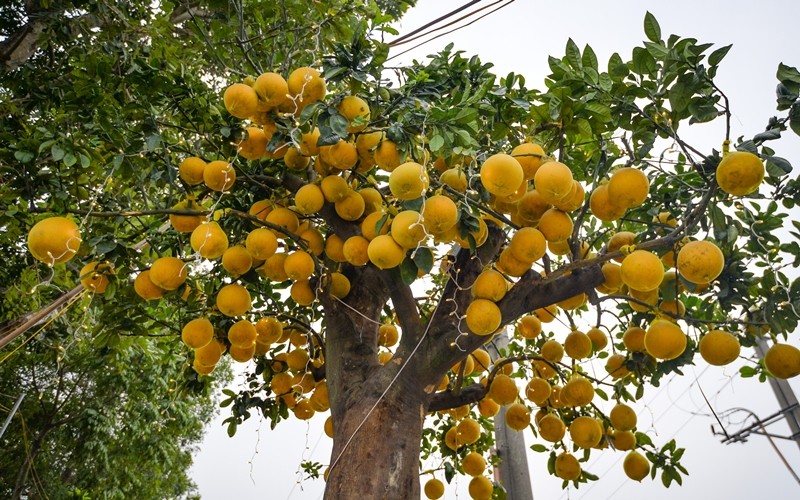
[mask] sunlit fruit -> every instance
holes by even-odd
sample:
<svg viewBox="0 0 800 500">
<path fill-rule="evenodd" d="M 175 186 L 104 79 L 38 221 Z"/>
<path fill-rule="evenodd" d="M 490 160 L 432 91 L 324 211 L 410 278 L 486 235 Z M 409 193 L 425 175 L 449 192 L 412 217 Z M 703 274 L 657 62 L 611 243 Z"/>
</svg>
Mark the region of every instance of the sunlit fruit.
<svg viewBox="0 0 800 500">
<path fill-rule="evenodd" d="M 336 144 L 319 147 L 319 158 L 328 165 L 333 168 L 339 170 L 346 170 L 355 166 L 358 160 L 358 154 L 355 145 L 351 142 L 340 139 Z"/>
<path fill-rule="evenodd" d="M 239 276 L 249 271 L 252 266 L 252 256 L 243 245 L 236 245 L 228 248 L 222 255 L 222 265 L 225 270 L 233 276 Z"/>
<path fill-rule="evenodd" d="M 204 182 L 208 188 L 214 191 L 221 192 L 229 190 L 235 182 L 236 178 L 236 172 L 232 164 L 226 161 L 217 160 L 208 163 L 204 169 L 203 176 Z"/>
<path fill-rule="evenodd" d="M 479 453 L 473 451 L 465 455 L 461 463 L 462 469 L 465 474 L 475 477 L 476 476 L 480 476 L 486 470 L 486 462 L 483 456 Z"/>
<path fill-rule="evenodd" d="M 661 360 L 670 360 L 676 358 L 682 354 L 686 348 L 687 342 L 686 336 L 678 325 L 670 321 L 662 319 L 655 319 L 648 328 L 644 338 L 645 347 L 647 352 L 654 357 Z"/>
<path fill-rule="evenodd" d="M 482 165 L 480 171 L 480 181 L 488 192 L 498 197 L 506 197 L 512 195 L 520 186 L 524 179 L 524 172 L 522 167 L 517 159 L 510 155 L 501 153 L 490 156 Z"/>
<path fill-rule="evenodd" d="M 191 232 L 205 220 L 205 216 L 200 214 L 194 215 L 184 215 L 171 213 L 169 216 L 170 224 L 176 231 L 186 233 Z M 203 208 L 192 199 L 187 199 L 179 202 L 172 206 L 173 210 L 199 211 Z"/>
<path fill-rule="evenodd" d="M 339 113 L 349 121 L 348 132 L 352 134 L 360 131 L 364 129 L 370 120 L 370 111 L 369 106 L 366 101 L 357 96 L 350 96 L 343 98 L 338 107 Z"/>
<path fill-rule="evenodd" d="M 346 221 L 354 221 L 360 218 L 364 214 L 365 206 L 364 198 L 354 190 L 349 189 L 344 197 L 335 203 L 334 206 L 336 212 L 339 217 Z"/>
<path fill-rule="evenodd" d="M 287 95 L 289 91 L 287 82 L 280 74 L 272 72 L 265 72 L 257 77 L 252 87 L 259 99 L 259 111 L 266 111 L 283 105 L 288 99 Z"/>
<path fill-rule="evenodd" d="M 484 299 L 475 299 L 468 305 L 466 313 L 466 321 L 467 325 L 472 332 L 478 335 L 488 335 L 494 333 L 499 327 L 501 322 L 502 316 L 500 309 L 494 302 Z"/>
<path fill-rule="evenodd" d="M 104 293 L 109 283 L 109 276 L 113 275 L 113 267 L 111 263 L 107 262 L 102 262 L 92 261 L 83 266 L 79 274 L 81 283 L 86 289 L 98 294 Z"/>
<path fill-rule="evenodd" d="M 326 200 L 332 203 L 335 203 L 345 198 L 350 190 L 346 180 L 339 175 L 328 175 L 323 177 L 320 183 L 320 188 Z"/>
<path fill-rule="evenodd" d="M 576 360 L 588 358 L 592 352 L 592 343 L 588 335 L 578 330 L 574 330 L 568 334 L 563 345 L 565 353 L 570 357 Z"/>
<path fill-rule="evenodd" d="M 608 344 L 608 337 L 604 331 L 599 328 L 592 328 L 587 331 L 587 335 L 590 339 L 592 343 L 593 351 L 599 351 L 605 348 Z"/>
<path fill-rule="evenodd" d="M 589 404 L 593 399 L 595 392 L 592 382 L 585 377 L 579 375 L 575 375 L 565 384 L 562 390 L 562 396 L 573 406 L 584 406 Z"/>
<path fill-rule="evenodd" d="M 436 500 L 440 498 L 444 495 L 445 490 L 444 485 L 441 480 L 434 478 L 430 478 L 425 484 L 423 490 L 426 497 L 431 500 Z"/>
<path fill-rule="evenodd" d="M 385 235 L 379 235 L 372 239 L 368 244 L 367 251 L 370 262 L 380 269 L 388 269 L 396 267 L 400 265 L 405 257 L 405 249 L 400 245 L 390 236 Z"/>
<path fill-rule="evenodd" d="M 505 374 L 497 374 L 492 381 L 488 391 L 487 396 L 500 405 L 507 405 L 513 403 L 517 398 L 519 390 L 512 378 Z"/>
<path fill-rule="evenodd" d="M 582 470 L 578 461 L 573 455 L 567 452 L 561 452 L 555 459 L 554 471 L 556 476 L 566 481 L 572 481 L 578 479 L 581 475 Z"/>
<path fill-rule="evenodd" d="M 509 428 L 518 431 L 522 431 L 530 425 L 531 419 L 530 410 L 523 403 L 513 403 L 507 408 L 505 416 L 505 421 Z"/>
<path fill-rule="evenodd" d="M 637 421 L 637 416 L 635 411 L 629 406 L 623 403 L 617 403 L 612 409 L 609 414 L 609 418 L 612 425 L 616 430 L 623 431 L 631 431 L 636 427 Z"/>
<path fill-rule="evenodd" d="M 346 261 L 355 266 L 365 266 L 369 261 L 369 254 L 368 250 L 370 241 L 360 235 L 355 235 L 347 239 L 342 246 L 342 252 Z"/>
<path fill-rule="evenodd" d="M 632 167 L 623 167 L 614 171 L 608 183 L 608 194 L 610 198 L 615 204 L 628 208 L 639 207 L 645 200 L 649 192 L 649 179 L 640 169 Z"/>
<path fill-rule="evenodd" d="M 511 154 L 519 163 L 523 170 L 525 179 L 533 179 L 536 172 L 544 160 L 545 153 L 542 147 L 537 144 L 531 143 L 522 143 L 512 149 Z"/>
<path fill-rule="evenodd" d="M 269 139 L 263 130 L 257 127 L 247 127 L 245 130 L 245 135 L 242 140 L 238 143 L 237 148 L 238 154 L 244 158 L 250 160 L 257 160 L 266 154 L 269 141 Z"/>
<path fill-rule="evenodd" d="M 337 272 L 330 273 L 330 287 L 329 291 L 332 296 L 341 299 L 345 297 L 349 294 L 351 287 L 351 282 L 344 274 Z"/>
<path fill-rule="evenodd" d="M 494 302 L 500 301 L 505 295 L 508 289 L 508 283 L 502 274 L 492 269 L 486 269 L 479 274 L 472 286 L 471 293 L 474 298 L 478 298 L 487 299 Z"/>
<path fill-rule="evenodd" d="M 471 479 L 468 488 L 469 496 L 474 500 L 489 500 L 492 498 L 493 490 L 493 484 L 491 480 L 484 476 L 476 476 Z"/>
<path fill-rule="evenodd" d="M 297 250 L 288 254 L 284 262 L 284 270 L 289 278 L 294 281 L 309 279 L 313 274 L 315 270 L 315 264 L 313 259 L 309 253 L 302 250 Z"/>
<path fill-rule="evenodd" d="M 755 192 L 763 181 L 765 171 L 763 163 L 759 157 L 752 153 L 741 151 L 733 151 L 724 156 L 717 167 L 716 174 L 716 180 L 722 190 L 734 196 L 743 196 Z"/>
<path fill-rule="evenodd" d="M 228 247 L 229 242 L 226 234 L 216 221 L 201 223 L 192 233 L 190 239 L 190 243 L 193 250 L 206 259 L 213 260 L 221 257 Z"/>
<path fill-rule="evenodd" d="M 542 330 L 542 324 L 538 317 L 531 315 L 527 315 L 519 318 L 517 325 L 517 330 L 524 339 L 532 339 L 538 336 Z"/>
<path fill-rule="evenodd" d="M 681 276 L 691 283 L 700 284 L 708 283 L 712 281 L 720 275 L 724 266 L 724 256 L 722 252 L 716 244 L 710 241 L 700 240 L 689 242 L 682 246 L 678 253 L 677 260 L 677 269 Z"/>
<path fill-rule="evenodd" d="M 383 170 L 391 172 L 395 169 L 402 163 L 401 154 L 397 144 L 390 140 L 386 139 L 379 142 L 373 153 L 373 159 L 376 165 Z"/>
<path fill-rule="evenodd" d="M 163 295 L 165 290 L 154 284 L 150 278 L 150 270 L 145 270 L 138 274 L 134 281 L 134 290 L 143 300 L 155 300 L 161 298 Z"/>
<path fill-rule="evenodd" d="M 555 443 L 561 441 L 566 432 L 566 426 L 556 413 L 548 413 L 537 422 L 540 437 L 547 441 Z"/>
<path fill-rule="evenodd" d="M 610 196 L 608 189 L 608 184 L 601 184 L 592 191 L 589 201 L 590 210 L 595 217 L 603 221 L 610 222 L 620 219 L 626 213 L 626 208 Z"/>
<path fill-rule="evenodd" d="M 423 206 L 422 214 L 424 226 L 429 233 L 434 234 L 440 234 L 444 233 L 452 228 L 457 224 L 459 215 L 457 206 L 453 200 L 446 196 L 442 195 L 435 195 L 426 199 Z"/>
<path fill-rule="evenodd" d="M 622 281 L 630 288 L 635 290 L 644 292 L 654 290 L 658 288 L 662 281 L 665 273 L 663 265 L 658 256 L 651 252 L 644 250 L 636 250 L 626 256 L 621 265 L 621 273 Z"/>
<path fill-rule="evenodd" d="M 237 118 L 245 119 L 256 114 L 258 106 L 258 96 L 255 90 L 248 85 L 241 83 L 235 83 L 227 87 L 223 95 L 223 99 L 225 107 L 230 114 Z"/>
<path fill-rule="evenodd" d="M 393 196 L 399 200 L 412 200 L 421 197 L 425 192 L 429 185 L 429 180 L 427 172 L 423 166 L 414 162 L 408 162 L 400 165 L 393 170 L 389 177 L 389 187 Z"/>
<path fill-rule="evenodd" d="M 539 229 L 528 227 L 523 227 L 516 231 L 511 240 L 508 247 L 513 256 L 519 260 L 525 262 L 533 263 L 543 257 L 546 251 L 546 241 L 545 237 Z"/>
<path fill-rule="evenodd" d="M 187 265 L 179 258 L 166 256 L 168 257 L 162 257 L 153 262 L 148 276 L 154 285 L 164 290 L 175 290 L 181 286 L 185 282 L 187 275 Z"/>
<path fill-rule="evenodd" d="M 296 234 L 299 228 L 299 220 L 295 212 L 287 208 L 279 206 L 277 206 L 266 216 L 265 221 L 284 229 L 274 229 L 275 235 L 279 238 L 286 238 L 290 236 L 286 233 L 294 233 Z"/>
<path fill-rule="evenodd" d="M 238 283 L 224 285 L 218 292 L 216 298 L 216 305 L 219 311 L 223 314 L 230 317 L 240 316 L 246 313 L 251 307 L 251 297 L 247 289 Z"/>
<path fill-rule="evenodd" d="M 572 173 L 568 166 L 560 162 L 554 161 L 549 161 L 542 164 L 536 172 L 534 179 L 535 188 L 548 203 L 555 203 L 569 195 L 574 187 Z"/>
<path fill-rule="evenodd" d="M 255 343 L 257 336 L 257 332 L 255 327 L 249 320 L 240 320 L 229 327 L 227 337 L 230 343 L 235 346 L 249 347 Z"/>
<path fill-rule="evenodd" d="M 247 251 L 254 259 L 261 260 L 265 260 L 274 255 L 278 247 L 278 241 L 273 231 L 267 228 L 257 228 L 249 233 L 245 241 L 245 247 Z"/>
<path fill-rule="evenodd" d="M 422 221 L 422 217 L 420 213 L 412 210 L 406 210 L 397 214 L 392 221 L 390 233 L 393 239 L 405 249 L 412 249 L 417 247 L 426 237 L 426 232 Z"/>
<path fill-rule="evenodd" d="M 186 157 L 179 165 L 179 174 L 180 179 L 190 186 L 194 186 L 202 183 L 204 171 L 207 163 L 202 159 L 198 157 Z"/>
<path fill-rule="evenodd" d="M 626 365 L 627 361 L 626 357 L 618 352 L 608 357 L 605 366 L 605 370 L 613 379 L 617 380 L 626 377 L 630 372 Z"/>
<path fill-rule="evenodd" d="M 783 343 L 775 343 L 767 352 L 764 358 L 764 365 L 770 374 L 777 378 L 786 379 L 794 377 L 800 374 L 800 349 L 792 345 Z"/>
<path fill-rule="evenodd" d="M 571 236 L 573 229 L 573 223 L 569 215 L 560 210 L 554 208 L 547 210 L 541 217 L 538 226 L 539 230 L 548 242 L 555 241 L 563 241 Z"/>
<path fill-rule="evenodd" d="M 544 404 L 550 396 L 552 388 L 550 384 L 546 379 L 539 377 L 533 377 L 526 386 L 526 397 L 535 404 L 540 406 Z"/>
<path fill-rule="evenodd" d="M 643 328 L 636 326 L 630 326 L 625 331 L 622 336 L 623 344 L 628 351 L 633 352 L 642 352 L 645 350 L 644 339 L 646 332 Z"/>
<path fill-rule="evenodd" d="M 66 262 L 75 255 L 81 244 L 81 234 L 77 225 L 71 220 L 65 217 L 56 216 L 44 219 L 36 223 L 29 231 L 27 240 L 28 248 L 33 257 L 50 266 Z"/>
<path fill-rule="evenodd" d="M 322 100 L 325 96 L 327 92 L 326 83 L 317 70 L 309 67 L 301 67 L 292 71 L 287 81 L 288 91 L 295 105 L 298 109 L 302 109 L 311 103 Z"/>
<path fill-rule="evenodd" d="M 586 449 L 597 446 L 602 438 L 604 433 L 602 425 L 597 419 L 587 416 L 579 416 L 570 424 L 569 429 L 570 438 L 576 446 Z"/>
</svg>

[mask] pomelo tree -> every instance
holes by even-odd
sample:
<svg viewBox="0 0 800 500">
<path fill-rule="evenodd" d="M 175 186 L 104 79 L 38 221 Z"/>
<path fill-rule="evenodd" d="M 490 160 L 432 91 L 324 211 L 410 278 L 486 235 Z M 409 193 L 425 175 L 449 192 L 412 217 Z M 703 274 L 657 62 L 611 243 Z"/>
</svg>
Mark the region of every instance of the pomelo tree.
<svg viewBox="0 0 800 500">
<path fill-rule="evenodd" d="M 128 350 L 125 334 L 172 333 L 176 350 L 197 383 L 211 381 L 219 363 L 244 363 L 248 389 L 224 394 L 230 432 L 257 411 L 277 425 L 286 418 L 306 419 L 330 410 L 326 428 L 334 443 L 326 473 L 326 498 L 409 498 L 439 495 L 439 479 L 420 478 L 419 458 L 441 454 L 445 478 L 467 473 L 473 498 L 488 498 L 503 488 L 487 478 L 492 420 L 502 405 L 511 429 L 533 429 L 538 450 L 550 453 L 549 472 L 576 485 L 597 478 L 581 467 L 592 453 L 625 453 L 624 470 L 634 480 L 659 474 L 666 485 L 681 481 L 683 449 L 636 432 L 635 403 L 664 376 L 692 363 L 729 364 L 761 335 L 777 342 L 762 362 L 743 367 L 742 375 L 791 377 L 800 373 L 800 353 L 788 336 L 797 327 L 800 285 L 786 270 L 798 264 L 798 232 L 785 223 L 798 198 L 798 182 L 775 145 L 783 133 L 800 133 L 800 73 L 791 66 L 779 66 L 777 110 L 757 136 L 736 138 L 730 122 L 732 105 L 713 79 L 730 47 L 714 47 L 691 38 L 663 35 L 653 15 L 645 16 L 643 45 L 601 64 L 591 48 L 568 41 L 564 57 L 551 57 L 544 90 L 531 89 L 517 73 L 498 78 L 488 64 L 450 48 L 406 67 L 387 67 L 389 23 L 406 5 L 342 2 L 246 3 L 126 11 L 129 22 L 90 17 L 102 28 L 82 30 L 78 46 L 65 46 L 71 84 L 39 97 L 30 83 L 58 71 L 38 61 L 24 63 L 2 83 L 12 105 L 3 127 L 9 181 L 2 187 L 6 252 L 29 265 L 7 281 L 16 293 L 36 287 L 24 310 L 54 294 L 49 284 L 83 287 L 98 345 Z M 692 144 L 683 139 L 691 125 L 724 119 L 727 133 L 714 144 Z M 512 337 L 501 358 L 492 358 L 485 347 L 506 330 Z M 599 378 L 588 367 L 601 362 L 607 373 Z"/>
</svg>

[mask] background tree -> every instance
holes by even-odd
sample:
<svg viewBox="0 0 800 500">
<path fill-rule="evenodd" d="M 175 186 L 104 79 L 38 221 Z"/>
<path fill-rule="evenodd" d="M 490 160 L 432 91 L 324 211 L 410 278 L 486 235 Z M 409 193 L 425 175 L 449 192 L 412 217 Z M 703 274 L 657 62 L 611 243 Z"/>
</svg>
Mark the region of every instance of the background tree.
<svg viewBox="0 0 800 500">
<path fill-rule="evenodd" d="M 487 64 L 448 49 L 427 61 L 385 74 L 386 45 L 377 40 L 391 18 L 371 4 L 254 4 L 191 11 L 174 45 L 175 16 L 147 9 L 120 15 L 75 15 L 95 22 L 67 61 L 103 46 L 114 55 L 84 77 L 108 79 L 109 87 L 67 86 L 53 97 L 26 100 L 22 85 L 54 67 L 21 66 L 4 85 L 16 106 L 3 130 L 17 138 L 4 153 L 12 166 L 3 196 L 15 203 L 6 213 L 9 247 L 22 260 L 21 241 L 40 211 L 80 216 L 83 261 L 110 261 L 117 270 L 106 293 L 92 301 L 104 332 L 97 341 L 114 344 L 120 331 L 142 333 L 143 322 L 125 320 L 140 314 L 154 322 L 184 325 L 184 342 L 198 350 L 186 354 L 198 373 L 209 373 L 221 350 L 244 362 L 256 355 L 248 390 L 229 395 L 229 433 L 256 408 L 276 424 L 290 413 L 302 420 L 330 406 L 334 448 L 328 470 L 327 497 L 384 496 L 408 498 L 419 494 L 418 455 L 438 452 L 446 456 L 445 473 L 475 473 L 473 497 L 484 497 L 493 485 L 467 458 L 487 453 L 492 440 L 482 432 L 499 404 L 512 404 L 512 426 L 528 427 L 531 402 L 541 407 L 533 425 L 551 453 L 551 472 L 575 484 L 596 478 L 580 468 L 594 446 L 632 449 L 625 469 L 635 480 L 660 470 L 665 483 L 680 479 L 682 450 L 673 443 L 655 444 L 597 400 L 634 401 L 663 376 L 694 360 L 700 339 L 720 337 L 737 351 L 757 334 L 786 335 L 796 327 L 797 286 L 780 269 L 796 263 L 797 242 L 782 243 L 772 232 L 797 200 L 797 181 L 786 178 L 791 165 L 763 144 L 797 127 L 799 74 L 781 65 L 778 111 L 764 133 L 735 145 L 750 155 L 729 155 L 724 168 L 717 152 L 686 143 L 679 134 L 688 124 L 730 118 L 729 102 L 712 81 L 728 47 L 718 49 L 673 35 L 664 39 L 653 16 L 645 17 L 646 42 L 626 62 L 616 53 L 603 68 L 590 48 L 568 43 L 563 59 L 551 58 L 546 91 L 529 90 L 517 74 L 498 79 Z M 522 317 L 505 360 L 486 361 L 481 348 L 495 330 Z M 150 265 L 161 301 L 140 302 L 129 283 Z M 40 123 L 50 115 L 92 130 L 81 140 L 79 127 L 61 138 Z M 92 274 L 73 261 L 53 267 L 55 284 Z M 699 247 L 718 259 L 692 272 L 690 254 L 678 251 Z M 589 377 L 585 369 L 588 358 L 606 359 L 609 377 Z M 26 290 L 43 279 L 34 272 L 13 279 L 16 290 Z M 757 179 L 737 187 L 737 176 L 720 175 L 731 166 Z M 536 380 L 525 394 L 529 402 L 518 399 L 515 379 Z M 577 333 L 566 336 L 541 324 L 555 319 Z M 145 18 L 151 33 L 120 20 Z M 92 102 L 67 93 L 96 88 Z M 202 183 L 191 176 L 191 162 L 202 167 Z M 710 325 L 736 335 L 709 335 Z M 307 64 L 322 69 L 322 78 L 303 69 Z M 393 446 L 374 447 L 376 434 Z M 790 359 L 799 355 L 791 346 L 782 348 Z M 591 338 L 578 325 L 594 325 Z M 161 271 L 176 261 L 175 275 Z M 183 319 L 163 321 L 176 311 Z M 401 332 L 394 348 L 393 327 Z"/>
</svg>

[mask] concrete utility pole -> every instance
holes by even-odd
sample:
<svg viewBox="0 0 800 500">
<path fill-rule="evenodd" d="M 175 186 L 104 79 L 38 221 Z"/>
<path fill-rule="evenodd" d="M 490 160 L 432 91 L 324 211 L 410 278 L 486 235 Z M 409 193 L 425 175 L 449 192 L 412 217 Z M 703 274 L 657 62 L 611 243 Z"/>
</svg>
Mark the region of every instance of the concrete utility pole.
<svg viewBox="0 0 800 500">
<path fill-rule="evenodd" d="M 785 380 L 772 377 L 767 378 L 771 386 L 780 406 L 781 411 L 792 433 L 791 438 L 800 446 L 800 405 L 789 383 Z M 763 359 L 769 347 L 765 337 L 756 337 L 757 344 L 754 348 L 759 359 Z"/>
<path fill-rule="evenodd" d="M 506 489 L 508 499 L 519 500 L 533 500 L 532 488 L 527 459 L 527 450 L 522 432 L 510 429 L 505 422 L 506 407 L 502 407 L 494 419 L 495 435 L 496 442 L 495 446 L 497 455 L 501 460 L 496 472 L 496 476 L 499 471 L 499 482 Z M 498 349 L 508 347 L 508 335 L 505 331 L 496 335 L 493 341 L 486 346 L 493 361 L 497 360 L 500 356 Z"/>
</svg>

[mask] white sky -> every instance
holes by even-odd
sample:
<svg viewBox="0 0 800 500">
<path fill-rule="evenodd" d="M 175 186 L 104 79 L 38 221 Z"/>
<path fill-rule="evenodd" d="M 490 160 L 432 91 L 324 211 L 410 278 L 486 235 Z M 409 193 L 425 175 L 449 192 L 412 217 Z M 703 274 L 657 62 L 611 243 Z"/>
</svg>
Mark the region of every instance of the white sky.
<svg viewBox="0 0 800 500">
<path fill-rule="evenodd" d="M 673 33 L 722 46 L 734 43 L 718 74 L 717 83 L 730 98 L 733 114 L 732 137 L 751 136 L 761 131 L 774 110 L 775 71 L 779 62 L 800 67 L 800 57 L 795 40 L 800 3 L 790 0 L 708 2 L 680 0 L 655 2 L 642 0 L 593 1 L 562 0 L 549 2 L 520 0 L 456 33 L 433 41 L 393 62 L 410 61 L 438 51 L 451 41 L 468 55 L 478 54 L 484 62 L 494 62 L 494 72 L 502 77 L 510 71 L 525 75 L 529 87 L 540 87 L 548 72 L 547 55 L 562 57 L 569 36 L 582 48 L 587 42 L 596 51 L 602 69 L 613 51 L 628 59 L 632 48 L 644 39 L 642 21 L 647 9 L 657 17 L 664 37 Z M 763 418 L 779 410 L 769 385 L 736 376 L 739 365 L 723 368 L 709 367 L 699 359 L 697 366 L 686 369 L 686 377 L 665 381 L 660 389 L 649 389 L 639 405 L 639 429 L 650 433 L 655 443 L 662 444 L 674 437 L 687 451 L 682 462 L 689 472 L 682 487 L 663 488 L 659 480 L 636 483 L 626 479 L 622 471 L 623 452 L 594 452 L 586 469 L 602 478 L 599 482 L 562 492 L 561 481 L 546 472 L 546 454 L 528 454 L 534 495 L 538 500 L 647 498 L 653 500 L 679 498 L 683 500 L 765 498 L 773 500 L 800 498 L 800 489 L 764 436 L 752 435 L 746 444 L 723 445 L 710 431 L 711 424 L 718 428 L 700 392 L 701 387 L 718 414 L 734 407 L 746 407 Z M 266 421 L 259 426 L 257 416 L 240 428 L 235 438 L 229 439 L 220 423 L 227 415 L 226 410 L 211 424 L 191 471 L 204 499 L 320 499 L 324 486 L 322 480 L 297 482 L 301 459 L 328 463 L 331 441 L 321 433 L 325 415 L 317 415 L 309 424 L 290 419 L 271 432 Z M 404 34 L 466 2 L 466 0 L 421 0 L 398 27 Z M 720 118 L 717 123 L 694 127 L 689 142 L 702 150 L 719 149 L 725 126 Z M 790 134 L 775 144 L 777 155 L 786 157 L 800 169 L 800 140 Z M 800 450 L 794 442 L 777 439 L 776 444 L 795 470 L 800 475 Z M 461 477 L 456 485 L 447 485 L 447 498 L 470 498 L 466 492 L 468 478 Z M 768 429 L 777 435 L 789 435 L 788 427 L 781 421 Z M 523 433 L 527 446 L 535 441 L 529 429 Z M 800 392 L 800 383 L 792 381 L 793 388 Z M 729 432 L 739 429 L 732 423 Z"/>
</svg>

